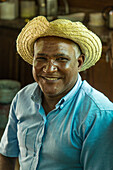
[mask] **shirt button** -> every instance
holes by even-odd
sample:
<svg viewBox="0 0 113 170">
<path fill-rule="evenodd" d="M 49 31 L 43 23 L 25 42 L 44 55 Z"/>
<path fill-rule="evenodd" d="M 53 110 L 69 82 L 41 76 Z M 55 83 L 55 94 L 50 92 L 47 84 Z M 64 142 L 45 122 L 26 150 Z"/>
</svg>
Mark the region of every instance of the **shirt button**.
<svg viewBox="0 0 113 170">
<path fill-rule="evenodd" d="M 61 104 L 60 106 L 61 110 L 63 108 L 63 104 Z"/>
<path fill-rule="evenodd" d="M 37 155 L 35 151 L 34 153 L 34 157 Z"/>
</svg>

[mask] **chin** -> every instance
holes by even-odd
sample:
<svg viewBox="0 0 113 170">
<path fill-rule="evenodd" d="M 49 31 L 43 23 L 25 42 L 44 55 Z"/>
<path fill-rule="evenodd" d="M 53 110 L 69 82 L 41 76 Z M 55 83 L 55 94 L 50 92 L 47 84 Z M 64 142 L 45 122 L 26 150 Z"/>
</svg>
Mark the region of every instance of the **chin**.
<svg viewBox="0 0 113 170">
<path fill-rule="evenodd" d="M 58 93 L 52 92 L 43 92 L 46 96 L 50 97 L 54 97 L 60 95 Z"/>
</svg>

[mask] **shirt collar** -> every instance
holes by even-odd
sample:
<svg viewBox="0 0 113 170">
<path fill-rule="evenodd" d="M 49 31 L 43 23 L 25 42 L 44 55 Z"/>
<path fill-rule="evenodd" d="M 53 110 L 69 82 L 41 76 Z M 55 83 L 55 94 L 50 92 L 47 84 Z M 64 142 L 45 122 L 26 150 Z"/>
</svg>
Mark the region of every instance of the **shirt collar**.
<svg viewBox="0 0 113 170">
<path fill-rule="evenodd" d="M 56 104 L 56 108 L 57 106 L 58 108 L 59 104 L 61 109 L 64 105 L 65 104 L 71 99 L 69 98 L 71 98 L 76 95 L 80 87 L 81 87 L 82 81 L 80 74 L 78 74 L 77 82 L 76 83 L 72 89 Z"/>
<path fill-rule="evenodd" d="M 35 102 L 40 105 L 42 101 L 42 92 L 38 84 L 36 83 L 37 84 L 36 87 L 31 96 L 31 99 Z"/>
<path fill-rule="evenodd" d="M 82 83 L 81 77 L 78 73 L 78 78 L 76 83 L 72 89 L 56 104 L 56 108 L 58 108 L 60 105 L 61 109 L 64 105 L 64 103 L 67 103 L 69 99 L 73 97 L 74 96 L 75 96 L 79 89 Z M 31 96 L 31 99 L 38 104 L 41 105 L 42 99 L 42 92 L 39 86 L 40 85 L 37 85 Z"/>
</svg>

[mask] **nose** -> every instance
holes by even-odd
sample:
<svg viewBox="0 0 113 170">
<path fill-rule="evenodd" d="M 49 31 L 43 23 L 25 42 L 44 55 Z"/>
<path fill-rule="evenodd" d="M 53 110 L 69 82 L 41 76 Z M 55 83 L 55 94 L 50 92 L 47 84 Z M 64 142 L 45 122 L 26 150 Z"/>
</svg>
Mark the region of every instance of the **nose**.
<svg viewBox="0 0 113 170">
<path fill-rule="evenodd" d="M 45 73 L 49 72 L 47 73 L 52 72 L 56 72 L 57 70 L 57 65 L 54 65 L 56 64 L 52 61 L 48 61 L 43 68 L 43 70 Z"/>
</svg>

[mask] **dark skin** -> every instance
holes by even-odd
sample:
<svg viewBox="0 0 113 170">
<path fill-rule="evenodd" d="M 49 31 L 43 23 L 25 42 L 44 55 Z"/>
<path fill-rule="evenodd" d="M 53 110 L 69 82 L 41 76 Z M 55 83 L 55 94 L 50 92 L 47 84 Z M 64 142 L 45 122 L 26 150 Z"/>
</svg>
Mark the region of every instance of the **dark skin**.
<svg viewBox="0 0 113 170">
<path fill-rule="evenodd" d="M 42 105 L 45 111 L 46 115 L 52 110 L 56 107 L 55 106 L 61 98 L 67 94 L 73 87 L 76 83 L 78 75 L 78 73 L 84 61 L 84 55 L 77 56 L 79 55 L 78 47 L 76 47 L 75 43 L 69 40 L 57 37 L 44 37 L 39 39 L 38 39 L 34 46 L 34 51 L 33 72 L 33 76 L 35 80 L 39 85 L 43 93 L 43 96 Z"/>
<path fill-rule="evenodd" d="M 61 98 L 67 94 L 73 87 L 76 84 L 78 73 L 84 61 L 84 55 L 79 55 L 78 49 L 72 41 L 61 38 L 55 37 L 46 37 L 44 38 L 40 38 L 34 45 L 34 51 L 33 72 L 33 76 L 35 80 L 39 85 L 43 93 L 42 104 L 43 107 L 46 115 L 52 110 L 56 107 L 55 106 Z M 15 162 L 17 158 L 12 158 L 6 157 L 0 154 L 0 170 L 14 170 L 15 168 Z"/>
</svg>

